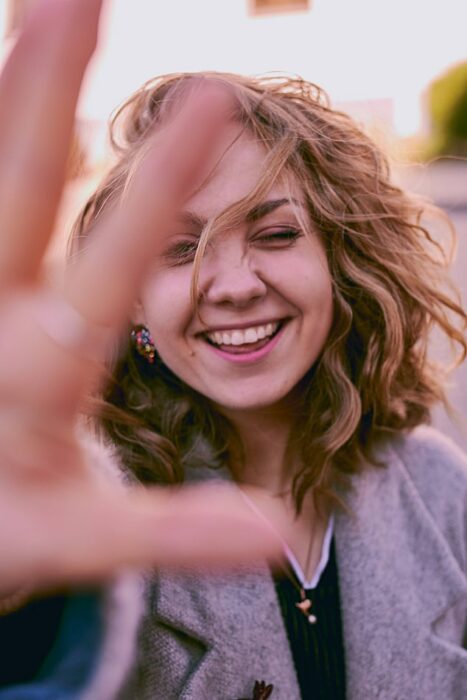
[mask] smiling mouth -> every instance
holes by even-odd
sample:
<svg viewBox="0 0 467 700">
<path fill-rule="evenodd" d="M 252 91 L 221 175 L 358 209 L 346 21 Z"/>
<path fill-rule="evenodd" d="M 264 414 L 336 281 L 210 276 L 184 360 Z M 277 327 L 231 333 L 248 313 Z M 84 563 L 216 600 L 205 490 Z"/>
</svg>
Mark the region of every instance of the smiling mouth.
<svg viewBox="0 0 467 700">
<path fill-rule="evenodd" d="M 278 334 L 285 324 L 285 320 L 283 320 L 254 328 L 238 331 L 204 333 L 202 337 L 208 344 L 224 352 L 234 355 L 253 353 L 263 348 Z"/>
</svg>

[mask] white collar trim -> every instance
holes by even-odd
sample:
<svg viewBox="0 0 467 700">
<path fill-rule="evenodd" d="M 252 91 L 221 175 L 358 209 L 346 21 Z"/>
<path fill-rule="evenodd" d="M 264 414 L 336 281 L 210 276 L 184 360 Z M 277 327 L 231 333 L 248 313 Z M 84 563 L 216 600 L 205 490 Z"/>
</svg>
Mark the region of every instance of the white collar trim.
<svg viewBox="0 0 467 700">
<path fill-rule="evenodd" d="M 331 513 L 327 528 L 324 536 L 321 555 L 317 568 L 311 580 L 307 581 L 303 571 L 295 556 L 286 543 L 284 543 L 284 552 L 301 586 L 306 590 L 316 588 L 322 573 L 324 570 L 329 560 L 330 546 L 334 528 L 334 517 Z"/>
</svg>

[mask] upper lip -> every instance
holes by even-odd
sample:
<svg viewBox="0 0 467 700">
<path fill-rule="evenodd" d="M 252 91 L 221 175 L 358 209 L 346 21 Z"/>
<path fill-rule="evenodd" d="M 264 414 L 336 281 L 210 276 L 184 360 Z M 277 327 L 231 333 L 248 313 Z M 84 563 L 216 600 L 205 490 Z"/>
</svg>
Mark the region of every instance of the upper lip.
<svg viewBox="0 0 467 700">
<path fill-rule="evenodd" d="M 275 319 L 259 320 L 255 320 L 247 322 L 240 322 L 228 324 L 224 324 L 216 326 L 211 326 L 199 332 L 202 334 L 209 333 L 219 331 L 223 331 L 238 330 L 255 327 L 262 326 L 272 323 L 281 323 L 285 321 L 285 318 L 273 318 Z"/>
</svg>

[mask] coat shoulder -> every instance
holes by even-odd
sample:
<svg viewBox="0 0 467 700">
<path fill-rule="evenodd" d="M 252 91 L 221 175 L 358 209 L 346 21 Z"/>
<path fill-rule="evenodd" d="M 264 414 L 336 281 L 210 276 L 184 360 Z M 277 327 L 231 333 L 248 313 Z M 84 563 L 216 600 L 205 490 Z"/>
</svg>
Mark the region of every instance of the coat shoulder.
<svg viewBox="0 0 467 700">
<path fill-rule="evenodd" d="M 450 438 L 430 426 L 420 426 L 409 433 L 398 437 L 389 443 L 388 447 L 413 485 L 435 523 L 449 543 L 464 571 L 467 571 L 467 456 Z"/>
<path fill-rule="evenodd" d="M 467 490 L 467 455 L 448 437 L 434 428 L 423 425 L 399 437 L 390 443 L 391 448 L 395 451 L 407 469 L 415 484 L 420 490 L 422 496 L 425 492 L 428 499 L 431 491 L 438 493 L 440 489 L 448 494 Z"/>
</svg>

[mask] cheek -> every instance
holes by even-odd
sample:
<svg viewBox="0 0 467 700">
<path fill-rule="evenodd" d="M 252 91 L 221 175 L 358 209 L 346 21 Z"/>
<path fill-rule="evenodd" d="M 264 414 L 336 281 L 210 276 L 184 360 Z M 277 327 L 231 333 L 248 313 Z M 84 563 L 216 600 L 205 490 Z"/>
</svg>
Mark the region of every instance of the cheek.
<svg viewBox="0 0 467 700">
<path fill-rule="evenodd" d="M 317 306 L 324 316 L 332 315 L 333 307 L 333 291 L 332 280 L 328 271 L 321 267 L 315 271 L 313 277 L 310 281 L 310 288 L 311 302 L 314 310 L 316 310 Z"/>
<path fill-rule="evenodd" d="M 157 348 L 162 350 L 166 346 L 176 344 L 177 338 L 181 338 L 191 319 L 191 301 L 190 294 L 191 274 L 179 274 L 179 270 L 160 272 L 152 275 L 144 286 L 141 297 L 145 322 L 153 337 Z"/>
<path fill-rule="evenodd" d="M 326 259 L 318 259 L 308 260 L 304 257 L 295 265 L 295 274 L 290 283 L 290 299 L 299 311 L 303 324 L 302 329 L 304 333 L 303 340 L 312 348 L 314 353 L 319 352 L 324 345 L 331 329 L 334 313 L 333 286 Z"/>
<path fill-rule="evenodd" d="M 314 317 L 318 319 L 323 332 L 328 333 L 332 324 L 334 303 L 333 298 L 333 290 L 332 279 L 327 268 L 326 261 L 314 270 L 313 278 L 310 281 L 310 292 L 312 312 Z"/>
<path fill-rule="evenodd" d="M 284 290 L 283 294 L 304 314 L 310 314 L 314 320 L 322 316 L 332 315 L 333 300 L 332 281 L 325 259 L 303 255 L 295 258 L 292 265 L 282 267 L 277 270 L 278 278 L 281 277 L 281 282 L 277 282 L 277 287 Z M 291 268 L 293 274 L 284 275 L 284 271 L 288 272 Z"/>
</svg>

